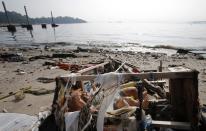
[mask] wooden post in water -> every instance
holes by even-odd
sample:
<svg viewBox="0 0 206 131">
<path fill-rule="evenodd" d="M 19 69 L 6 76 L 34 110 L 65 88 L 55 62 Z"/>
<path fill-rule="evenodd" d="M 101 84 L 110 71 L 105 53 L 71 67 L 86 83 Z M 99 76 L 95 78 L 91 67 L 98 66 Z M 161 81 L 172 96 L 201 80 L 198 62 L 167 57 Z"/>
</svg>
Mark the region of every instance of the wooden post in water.
<svg viewBox="0 0 206 131">
<path fill-rule="evenodd" d="M 54 24 L 53 14 L 51 10 L 51 14 L 52 24 Z"/>
<path fill-rule="evenodd" d="M 6 7 L 4 1 L 2 1 L 2 3 L 5 13 L 7 20 L 8 23 L 7 28 L 9 32 L 16 32 L 16 27 L 13 25 L 11 25 L 8 15 Z"/>
<path fill-rule="evenodd" d="M 54 28 L 58 26 L 58 25 L 55 24 L 52 11 L 51 12 L 51 17 L 52 21 L 51 26 Z"/>
<path fill-rule="evenodd" d="M 27 30 L 33 30 L 33 28 L 31 24 L 29 23 L 29 19 L 26 7 L 25 5 L 24 8 L 26 16 L 27 22 L 27 27 L 26 25 Z"/>
</svg>

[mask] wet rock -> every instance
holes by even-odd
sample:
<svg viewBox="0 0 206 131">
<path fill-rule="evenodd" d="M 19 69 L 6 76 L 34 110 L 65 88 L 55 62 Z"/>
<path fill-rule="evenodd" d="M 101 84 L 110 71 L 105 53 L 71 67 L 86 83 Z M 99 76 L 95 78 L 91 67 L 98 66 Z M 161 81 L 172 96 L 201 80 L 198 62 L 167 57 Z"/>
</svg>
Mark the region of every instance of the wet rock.
<svg viewBox="0 0 206 131">
<path fill-rule="evenodd" d="M 178 48 L 177 53 L 181 54 L 185 54 L 189 53 L 189 51 L 185 49 L 179 49 Z"/>
<path fill-rule="evenodd" d="M 4 61 L 13 62 L 21 62 L 25 60 L 25 58 L 24 58 L 22 53 L 4 53 L 0 54 L 0 60 Z"/>
</svg>

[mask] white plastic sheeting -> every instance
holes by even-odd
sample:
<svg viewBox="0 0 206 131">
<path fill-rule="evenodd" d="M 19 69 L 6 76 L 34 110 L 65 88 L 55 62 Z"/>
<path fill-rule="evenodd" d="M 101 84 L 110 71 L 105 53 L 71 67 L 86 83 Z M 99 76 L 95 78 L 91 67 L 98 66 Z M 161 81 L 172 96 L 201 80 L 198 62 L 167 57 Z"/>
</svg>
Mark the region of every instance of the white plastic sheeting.
<svg viewBox="0 0 206 131">
<path fill-rule="evenodd" d="M 115 95 L 119 90 L 120 89 L 120 85 L 123 79 L 121 75 L 122 74 L 112 73 L 106 73 L 108 74 L 104 74 L 100 76 L 99 83 L 101 83 L 101 90 L 104 90 L 104 94 L 105 95 L 101 104 L 100 111 L 99 109 L 97 120 L 97 131 L 103 131 L 104 127 L 104 117 L 107 110 L 111 103 L 114 101 Z M 107 89 L 108 91 L 109 92 L 105 92 Z"/>
<path fill-rule="evenodd" d="M 11 113 L 0 113 L 0 131 L 38 131 L 38 117 L 34 116 L 30 116 L 25 114 Z"/>
</svg>

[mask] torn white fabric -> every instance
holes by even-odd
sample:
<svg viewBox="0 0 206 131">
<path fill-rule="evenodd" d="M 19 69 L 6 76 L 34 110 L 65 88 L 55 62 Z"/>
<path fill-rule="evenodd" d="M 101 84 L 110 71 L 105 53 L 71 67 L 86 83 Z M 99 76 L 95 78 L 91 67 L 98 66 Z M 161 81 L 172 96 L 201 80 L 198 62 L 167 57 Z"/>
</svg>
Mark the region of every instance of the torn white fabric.
<svg viewBox="0 0 206 131">
<path fill-rule="evenodd" d="M 104 117 L 107 110 L 111 103 L 114 101 L 115 95 L 118 91 L 119 91 L 120 87 L 121 82 L 122 84 L 123 78 L 121 74 L 112 72 L 113 73 L 109 73 L 101 75 L 102 76 L 97 78 L 101 81 L 98 82 L 101 83 L 101 89 L 104 93 L 104 97 L 102 102 L 101 105 L 100 109 L 98 113 L 97 122 L 97 131 L 103 131 L 104 125 Z"/>
<path fill-rule="evenodd" d="M 78 131 L 78 127 L 79 115 L 80 111 L 76 111 L 74 112 L 69 112 L 65 113 L 65 121 L 66 131 Z"/>
</svg>

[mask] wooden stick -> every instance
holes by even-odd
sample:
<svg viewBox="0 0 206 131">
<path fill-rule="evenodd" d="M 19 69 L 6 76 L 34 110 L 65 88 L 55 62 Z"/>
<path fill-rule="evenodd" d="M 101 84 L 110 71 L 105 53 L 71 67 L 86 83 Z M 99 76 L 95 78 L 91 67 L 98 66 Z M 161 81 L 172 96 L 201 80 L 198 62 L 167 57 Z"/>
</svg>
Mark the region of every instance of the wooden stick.
<svg viewBox="0 0 206 131">
<path fill-rule="evenodd" d="M 125 62 L 121 64 L 117 70 L 114 72 L 117 72 L 123 67 L 126 62 L 125 60 Z"/>
<path fill-rule="evenodd" d="M 166 98 L 166 94 L 163 89 L 159 86 L 156 86 L 151 83 L 151 82 L 146 79 L 143 79 L 143 82 L 149 86 L 145 86 L 146 89 L 151 90 L 157 93 L 160 97 L 165 98 Z"/>
<path fill-rule="evenodd" d="M 77 73 L 82 74 L 86 74 L 91 71 L 95 69 L 106 65 L 110 63 L 109 62 L 106 62 L 93 66 L 83 69 L 77 72 Z"/>
<path fill-rule="evenodd" d="M 191 71 L 175 72 L 159 72 L 143 73 L 115 73 L 110 75 L 116 75 L 116 76 L 120 75 L 126 79 L 131 79 L 131 77 L 136 77 L 142 80 L 145 79 L 147 79 L 151 77 L 152 75 L 155 78 L 165 78 L 169 79 L 184 78 L 194 78 L 194 72 L 198 72 L 197 71 L 189 70 Z M 59 77 L 66 78 L 71 77 L 69 78 L 75 77 L 75 78 L 77 81 L 82 80 L 82 81 L 87 80 L 93 80 L 99 76 L 102 76 L 100 75 L 81 75 L 80 73 L 76 73 L 76 76 L 66 75 L 61 76 Z M 85 72 L 88 71 L 87 69 Z"/>
</svg>

